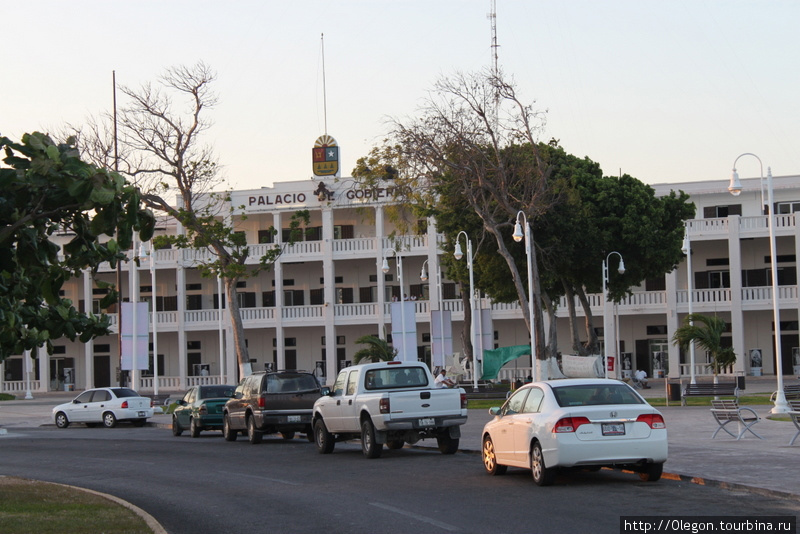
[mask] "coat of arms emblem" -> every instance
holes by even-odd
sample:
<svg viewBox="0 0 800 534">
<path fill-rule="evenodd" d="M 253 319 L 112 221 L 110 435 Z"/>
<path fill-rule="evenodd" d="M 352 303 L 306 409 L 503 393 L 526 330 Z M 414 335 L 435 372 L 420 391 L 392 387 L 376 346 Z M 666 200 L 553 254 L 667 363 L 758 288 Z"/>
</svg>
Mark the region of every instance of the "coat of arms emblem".
<svg viewBox="0 0 800 534">
<path fill-rule="evenodd" d="M 315 142 L 312 152 L 313 172 L 315 176 L 339 176 L 339 148 L 334 137 L 325 135 L 318 138 Z"/>
</svg>

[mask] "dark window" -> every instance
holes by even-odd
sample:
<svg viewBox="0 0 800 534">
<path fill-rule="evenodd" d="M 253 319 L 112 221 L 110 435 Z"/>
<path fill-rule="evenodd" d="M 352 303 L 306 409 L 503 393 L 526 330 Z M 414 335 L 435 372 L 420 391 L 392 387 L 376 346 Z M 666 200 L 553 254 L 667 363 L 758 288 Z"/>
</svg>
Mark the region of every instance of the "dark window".
<svg viewBox="0 0 800 534">
<path fill-rule="evenodd" d="M 275 295 L 275 291 L 262 292 L 262 307 L 275 307 L 276 303 Z"/>
<path fill-rule="evenodd" d="M 256 292 L 244 292 L 242 293 L 237 293 L 238 300 L 240 308 L 252 308 L 256 307 Z"/>
<path fill-rule="evenodd" d="M 198 290 L 202 290 L 202 284 L 196 283 L 192 283 L 194 284 L 188 284 L 186 285 L 186 289 L 187 291 Z"/>
<path fill-rule="evenodd" d="M 376 302 L 375 296 L 377 291 L 377 287 L 359 287 L 359 302 L 363 303 Z"/>
<path fill-rule="evenodd" d="M 274 233 L 275 235 L 274 229 L 270 229 L 266 230 L 258 230 L 258 243 L 266 244 L 270 244 L 274 242 Z"/>
<path fill-rule="evenodd" d="M 201 350 L 201 342 L 199 341 L 188 341 L 187 344 L 187 350 Z"/>
<path fill-rule="evenodd" d="M 667 335 L 667 325 L 651 325 L 646 327 L 646 331 L 647 335 Z"/>
<path fill-rule="evenodd" d="M 197 294 L 199 295 L 186 295 L 186 310 L 199 310 L 203 309 L 202 304 L 202 297 L 204 296 Z"/>
<path fill-rule="evenodd" d="M 322 226 L 316 227 L 310 227 L 305 230 L 305 241 L 318 241 L 322 240 Z"/>
<path fill-rule="evenodd" d="M 710 258 L 706 260 L 706 265 L 710 267 L 721 266 L 728 266 L 730 263 L 729 258 Z"/>
<path fill-rule="evenodd" d="M 309 291 L 310 305 L 320 305 L 324 304 L 324 291 L 323 287 L 318 289 L 313 289 Z"/>
<path fill-rule="evenodd" d="M 353 288 L 347 287 L 342 288 L 336 288 L 337 303 L 348 304 L 354 302 L 354 292 Z"/>
<path fill-rule="evenodd" d="M 458 298 L 457 287 L 456 283 L 443 283 L 442 286 L 442 295 L 443 299 L 450 299 L 450 300 Z"/>
</svg>

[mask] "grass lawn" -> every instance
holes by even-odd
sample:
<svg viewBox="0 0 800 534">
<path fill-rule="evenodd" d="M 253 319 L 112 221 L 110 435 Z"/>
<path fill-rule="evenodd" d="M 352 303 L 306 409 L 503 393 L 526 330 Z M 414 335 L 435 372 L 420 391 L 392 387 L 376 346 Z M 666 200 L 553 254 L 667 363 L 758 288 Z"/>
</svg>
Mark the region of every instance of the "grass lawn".
<svg viewBox="0 0 800 534">
<path fill-rule="evenodd" d="M 142 518 L 127 508 L 102 496 L 66 486 L 12 477 L 0 477 L 0 531 L 4 534 L 60 534 L 64 533 L 79 534 L 152 534 L 152 530 Z"/>
</svg>

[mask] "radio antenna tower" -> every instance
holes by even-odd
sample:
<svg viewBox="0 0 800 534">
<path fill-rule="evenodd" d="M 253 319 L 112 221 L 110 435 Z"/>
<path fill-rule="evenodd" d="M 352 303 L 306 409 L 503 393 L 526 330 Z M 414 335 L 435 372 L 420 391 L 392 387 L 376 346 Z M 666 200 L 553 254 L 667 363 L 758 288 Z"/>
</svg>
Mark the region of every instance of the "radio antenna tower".
<svg viewBox="0 0 800 534">
<path fill-rule="evenodd" d="M 492 83 L 495 87 L 494 104 L 494 128 L 497 128 L 499 121 L 500 92 L 499 79 L 499 68 L 497 35 L 496 14 L 496 0 L 491 0 L 491 12 L 486 16 L 490 20 L 491 28 L 491 37 L 492 41 L 491 45 L 492 53 Z"/>
<path fill-rule="evenodd" d="M 492 42 L 491 46 L 492 50 L 492 59 L 493 63 L 492 68 L 493 75 L 498 76 L 498 50 L 499 46 L 497 42 L 496 8 L 496 0 L 491 0 L 491 12 L 486 16 L 490 20 L 491 28 L 491 34 Z"/>
</svg>

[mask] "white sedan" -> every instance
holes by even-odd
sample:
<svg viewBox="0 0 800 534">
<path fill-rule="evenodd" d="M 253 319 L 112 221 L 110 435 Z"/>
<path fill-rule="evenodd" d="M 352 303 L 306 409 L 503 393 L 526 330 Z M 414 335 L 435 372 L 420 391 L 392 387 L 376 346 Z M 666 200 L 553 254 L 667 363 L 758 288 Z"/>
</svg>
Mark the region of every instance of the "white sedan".
<svg viewBox="0 0 800 534">
<path fill-rule="evenodd" d="M 132 389 L 120 387 L 110 387 L 86 390 L 70 402 L 59 405 L 53 408 L 53 415 L 55 423 L 58 428 L 66 428 L 72 423 L 84 423 L 88 426 L 94 426 L 100 423 L 109 428 L 116 426 L 118 421 L 130 421 L 136 426 L 143 426 L 148 418 L 152 417 L 154 412 L 151 399 L 140 395 Z"/>
<path fill-rule="evenodd" d="M 490 475 L 501 475 L 511 466 L 531 469 L 535 483 L 541 486 L 553 484 L 558 467 L 620 467 L 638 472 L 642 480 L 653 481 L 660 479 L 667 456 L 667 432 L 663 416 L 645 401 L 633 388 L 622 382 L 604 379 L 566 379 L 532 383 L 517 389 L 500 408 L 491 408 L 490 413 L 495 417 L 485 425 L 482 434 L 482 456 L 485 469 Z"/>
</svg>

